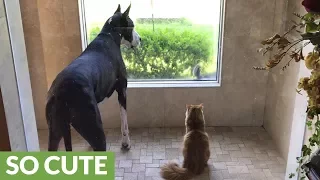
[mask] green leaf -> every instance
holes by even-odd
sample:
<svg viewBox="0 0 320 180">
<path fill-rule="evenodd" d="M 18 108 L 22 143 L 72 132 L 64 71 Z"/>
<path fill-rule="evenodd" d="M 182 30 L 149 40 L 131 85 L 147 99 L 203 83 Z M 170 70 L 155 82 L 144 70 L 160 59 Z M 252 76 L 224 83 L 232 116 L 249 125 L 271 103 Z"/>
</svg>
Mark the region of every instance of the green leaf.
<svg viewBox="0 0 320 180">
<path fill-rule="evenodd" d="M 303 156 L 307 156 L 311 154 L 311 149 L 305 145 L 303 145 L 302 150 L 302 152 Z M 311 145 L 312 138 L 309 138 L 310 143 Z"/>
<path fill-rule="evenodd" d="M 308 148 L 307 145 L 303 145 L 302 150 L 303 151 L 304 151 Z"/>
<path fill-rule="evenodd" d="M 315 32 L 317 33 L 307 33 L 301 34 L 301 35 L 303 39 L 304 40 L 308 40 L 314 45 L 319 45 L 320 43 L 320 32 Z"/>
<path fill-rule="evenodd" d="M 303 19 L 310 21 L 314 21 L 314 13 L 310 13 L 310 12 L 306 14 L 303 16 Z"/>
<path fill-rule="evenodd" d="M 318 26 L 316 23 L 312 22 L 308 22 L 307 24 L 306 22 L 306 32 L 308 33 L 312 33 L 317 32 L 319 27 Z"/>
<path fill-rule="evenodd" d="M 289 176 L 290 179 L 296 176 L 295 175 L 294 173 L 290 173 Z"/>
<path fill-rule="evenodd" d="M 310 120 L 306 122 L 306 124 L 308 127 L 312 126 L 312 120 L 311 122 Z"/>
</svg>

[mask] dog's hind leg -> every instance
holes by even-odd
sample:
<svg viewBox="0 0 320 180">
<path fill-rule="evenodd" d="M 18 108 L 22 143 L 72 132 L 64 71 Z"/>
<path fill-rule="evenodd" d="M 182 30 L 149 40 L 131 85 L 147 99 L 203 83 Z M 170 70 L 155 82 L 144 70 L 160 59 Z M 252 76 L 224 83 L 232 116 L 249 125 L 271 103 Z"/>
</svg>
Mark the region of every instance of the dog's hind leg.
<svg viewBox="0 0 320 180">
<path fill-rule="evenodd" d="M 91 122 L 92 123 L 86 123 L 81 125 L 77 123 L 73 124 L 74 129 L 89 143 L 93 150 L 94 151 L 106 151 L 106 141 L 104 132 L 102 126 L 100 126 L 96 124 Z"/>
<path fill-rule="evenodd" d="M 94 151 L 106 151 L 106 140 L 102 125 L 100 113 L 97 104 L 92 103 L 87 106 L 83 103 L 84 107 L 89 107 L 89 109 L 86 109 L 82 108 L 78 110 L 72 123 L 72 125 L 77 132 L 88 142 Z"/>
<path fill-rule="evenodd" d="M 127 81 L 125 80 L 118 82 L 116 90 L 118 94 L 118 100 L 120 107 L 121 126 L 122 138 L 122 148 L 125 149 L 130 149 L 131 145 L 130 141 L 128 124 L 127 119 L 127 106 L 126 108 L 127 102 L 126 103 L 127 97 L 126 98 L 127 85 Z"/>
<path fill-rule="evenodd" d="M 49 133 L 49 138 L 48 147 L 48 151 L 58 151 L 59 144 L 62 138 L 62 135 L 58 133 L 53 131 L 50 128 Z"/>
</svg>

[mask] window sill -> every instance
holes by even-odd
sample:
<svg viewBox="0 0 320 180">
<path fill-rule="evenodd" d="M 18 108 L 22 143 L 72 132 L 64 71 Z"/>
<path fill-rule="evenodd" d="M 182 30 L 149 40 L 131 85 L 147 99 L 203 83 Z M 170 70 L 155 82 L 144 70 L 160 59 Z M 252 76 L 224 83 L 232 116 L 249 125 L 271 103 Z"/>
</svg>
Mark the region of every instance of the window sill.
<svg viewBox="0 0 320 180">
<path fill-rule="evenodd" d="M 173 81 L 161 81 L 157 82 L 153 81 L 131 81 L 133 82 L 128 82 L 128 88 L 197 88 L 216 87 L 220 87 L 221 85 L 219 82 L 215 81 Z"/>
</svg>

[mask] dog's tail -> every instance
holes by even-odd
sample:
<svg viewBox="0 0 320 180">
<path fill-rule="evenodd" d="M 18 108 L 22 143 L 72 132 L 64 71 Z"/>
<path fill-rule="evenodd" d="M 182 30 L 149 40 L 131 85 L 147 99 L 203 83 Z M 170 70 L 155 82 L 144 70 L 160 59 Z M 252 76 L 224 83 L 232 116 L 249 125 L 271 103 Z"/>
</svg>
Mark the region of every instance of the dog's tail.
<svg viewBox="0 0 320 180">
<path fill-rule="evenodd" d="M 193 176 L 194 175 L 185 168 L 180 168 L 178 164 L 173 162 L 169 162 L 161 167 L 161 177 L 167 180 L 187 180 L 192 178 Z"/>
<path fill-rule="evenodd" d="M 63 137 L 66 151 L 72 151 L 71 132 L 69 118 L 70 120 L 70 112 L 68 112 L 69 109 L 67 104 L 60 101 L 55 97 L 53 96 L 48 100 L 46 108 L 46 116 L 51 133 L 56 133 L 60 135 Z"/>
</svg>

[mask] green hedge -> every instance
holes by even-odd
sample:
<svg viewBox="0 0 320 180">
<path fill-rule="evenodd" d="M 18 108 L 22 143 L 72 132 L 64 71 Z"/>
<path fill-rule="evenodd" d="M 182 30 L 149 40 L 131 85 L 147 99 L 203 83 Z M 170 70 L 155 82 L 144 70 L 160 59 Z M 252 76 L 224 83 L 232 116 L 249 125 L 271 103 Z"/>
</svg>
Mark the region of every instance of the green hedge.
<svg viewBox="0 0 320 180">
<path fill-rule="evenodd" d="M 206 28 L 200 27 L 192 28 L 184 26 L 174 25 L 155 25 L 155 30 L 154 32 L 151 24 L 136 24 L 136 30 L 140 35 L 142 39 L 141 47 L 135 50 L 123 48 L 122 50 L 122 54 L 126 64 L 129 78 L 138 79 L 146 79 L 150 78 L 163 79 L 186 78 L 192 77 L 192 68 L 197 64 L 208 65 L 213 64 L 214 45 L 213 41 L 213 32 L 212 28 Z M 94 39 L 101 29 L 95 27 L 90 32 L 90 41 Z"/>
<path fill-rule="evenodd" d="M 192 26 L 192 22 L 189 20 L 185 18 L 153 18 L 155 19 L 149 18 L 138 18 L 136 22 L 136 24 L 151 24 L 155 23 L 156 25 L 156 26 L 160 24 L 164 24 L 168 25 L 168 24 L 172 25 L 173 24 L 177 24 L 187 26 Z"/>
</svg>

